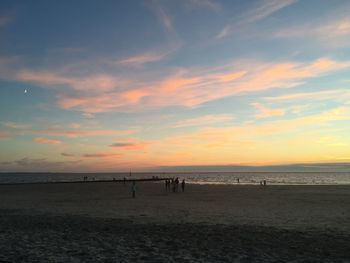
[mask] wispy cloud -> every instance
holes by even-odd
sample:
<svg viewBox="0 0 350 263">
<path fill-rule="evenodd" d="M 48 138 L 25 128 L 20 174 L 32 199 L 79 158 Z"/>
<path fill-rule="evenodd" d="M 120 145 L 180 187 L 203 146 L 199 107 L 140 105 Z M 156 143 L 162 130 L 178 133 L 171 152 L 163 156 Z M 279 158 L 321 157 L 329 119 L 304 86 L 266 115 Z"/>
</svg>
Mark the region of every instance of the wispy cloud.
<svg viewBox="0 0 350 263">
<path fill-rule="evenodd" d="M 156 62 L 161 60 L 168 54 L 166 53 L 158 53 L 160 54 L 154 53 L 146 53 L 144 54 L 143 54 L 126 58 L 118 61 L 116 63 L 124 65 L 135 65 L 137 66 L 142 65 L 147 63 Z"/>
<path fill-rule="evenodd" d="M 66 161 L 63 162 L 59 161 L 53 161 L 49 160 L 46 158 L 24 158 L 16 160 L 2 163 L 1 164 L 1 165 L 5 165 L 7 167 L 4 169 L 11 171 L 23 171 L 27 172 L 29 168 L 32 171 L 39 171 L 43 172 L 54 171 L 71 171 L 72 167 L 76 167 L 77 164 L 80 163 L 80 160 Z M 20 167 L 24 167 L 21 170 Z"/>
<path fill-rule="evenodd" d="M 229 96 L 250 92 L 254 92 L 276 88 L 289 88 L 297 86 L 303 83 L 308 79 L 318 77 L 335 71 L 344 69 L 350 66 L 350 62 L 346 62 L 338 61 L 327 58 L 322 58 L 314 61 L 301 63 L 297 62 L 273 63 L 256 62 L 250 63 L 244 63 L 238 66 L 229 66 L 219 71 L 218 73 L 216 69 L 209 69 L 201 71 L 182 70 L 160 80 L 148 83 L 141 87 L 117 92 L 103 93 L 99 95 L 74 97 L 64 96 L 60 97 L 59 104 L 62 108 L 76 110 L 93 113 L 112 111 L 136 111 L 173 106 L 195 107 L 209 101 L 220 99 Z"/>
<path fill-rule="evenodd" d="M 46 144 L 55 145 L 62 144 L 62 141 L 58 140 L 55 140 L 42 137 L 37 137 L 39 138 L 35 138 L 34 141 L 41 144 Z"/>
<path fill-rule="evenodd" d="M 274 37 L 278 38 L 293 39 L 309 39 L 313 41 L 317 40 L 320 44 L 329 46 L 333 46 L 337 47 L 341 46 L 345 46 L 349 43 L 350 37 L 350 20 L 347 16 L 340 18 L 338 16 L 326 22 L 324 20 L 298 26 L 284 28 L 284 29 L 274 33 Z"/>
<path fill-rule="evenodd" d="M 21 123 L 13 122 L 1 122 L 2 125 L 7 128 L 14 129 L 27 129 L 31 126 L 30 125 Z"/>
<path fill-rule="evenodd" d="M 327 133 L 327 129 L 320 129 L 320 127 L 331 127 L 330 123 L 350 120 L 350 108 L 344 107 L 338 107 L 322 112 L 292 119 L 271 121 L 257 124 L 253 123 L 230 127 L 210 128 L 205 128 L 195 131 L 168 137 L 160 141 L 156 149 L 163 149 L 167 145 L 172 145 L 171 149 L 168 150 L 166 155 L 157 157 L 159 161 L 164 163 L 187 164 L 191 165 L 218 162 L 215 164 L 232 164 L 233 160 L 239 160 L 240 163 L 261 163 L 263 164 L 285 162 L 316 161 L 319 156 L 314 154 L 310 157 L 310 153 L 319 151 L 328 152 L 327 148 L 322 148 L 319 142 L 319 137 L 314 135 L 320 133 Z M 216 158 L 218 152 L 220 152 L 220 158 Z M 298 154 L 290 153 L 295 150 Z M 246 151 L 240 151 L 243 147 Z M 288 145 L 288 151 L 285 150 Z M 309 135 L 306 135 L 306 130 Z"/>
<path fill-rule="evenodd" d="M 84 154 L 83 157 L 88 158 L 100 158 L 115 157 L 119 157 L 123 155 L 116 153 L 93 153 L 91 154 Z"/>
<path fill-rule="evenodd" d="M 84 129 L 78 130 L 77 129 L 73 130 L 66 130 L 46 129 L 48 130 L 44 130 L 32 131 L 38 134 L 42 134 L 51 136 L 68 137 L 72 138 L 83 137 L 88 137 L 107 136 L 118 136 L 127 135 L 131 134 L 135 132 L 134 130 L 88 130 Z"/>
<path fill-rule="evenodd" d="M 275 109 L 269 108 L 265 106 L 260 103 L 252 103 L 252 105 L 257 111 L 258 109 L 258 113 L 256 114 L 256 118 L 266 118 L 278 116 L 282 116 L 285 114 L 285 110 L 283 109 Z"/>
<path fill-rule="evenodd" d="M 296 0 L 267 0 L 263 1 L 259 1 L 257 5 L 237 19 L 232 21 L 223 28 L 216 36 L 217 39 L 221 39 L 226 37 L 230 35 L 238 28 L 264 19 L 276 12 L 296 2 Z"/>
<path fill-rule="evenodd" d="M 119 141 L 121 142 L 116 142 L 108 146 L 115 148 L 117 148 L 125 150 L 142 150 L 149 146 L 150 142 L 142 142 L 124 141 Z"/>
<path fill-rule="evenodd" d="M 3 138 L 7 138 L 11 136 L 10 133 L 2 131 L 0 131 L 0 139 Z"/>
<path fill-rule="evenodd" d="M 93 75 L 91 76 L 75 77 L 65 74 L 53 71 L 39 71 L 25 70 L 21 70 L 14 75 L 14 79 L 19 81 L 32 83 L 41 86 L 45 87 L 49 87 L 66 86 L 74 89 L 78 91 L 85 91 L 100 92 L 112 90 L 117 87 L 122 83 L 122 80 L 114 76 L 105 74 Z"/>
<path fill-rule="evenodd" d="M 208 115 L 202 116 L 195 118 L 187 119 L 179 121 L 172 127 L 177 128 L 179 128 L 195 126 L 204 126 L 221 123 L 226 123 L 231 121 L 235 118 L 231 115 L 225 114 L 218 114 L 216 115 Z"/>
<path fill-rule="evenodd" d="M 206 9 L 214 11 L 218 11 L 222 9 L 222 7 L 218 1 L 208 0 L 188 0 L 188 2 L 191 6 L 202 9 Z"/>
<path fill-rule="evenodd" d="M 68 157 L 74 157 L 75 155 L 76 154 L 68 153 L 63 152 L 62 154 L 61 152 L 61 156 Z"/>
<path fill-rule="evenodd" d="M 264 97 L 263 100 L 271 102 L 297 101 L 306 100 L 313 100 L 311 101 L 320 100 L 339 100 L 350 99 L 350 90 L 346 89 L 330 89 L 328 90 L 321 90 L 310 92 L 289 93 L 284 95 L 277 96 L 271 97 Z"/>
</svg>

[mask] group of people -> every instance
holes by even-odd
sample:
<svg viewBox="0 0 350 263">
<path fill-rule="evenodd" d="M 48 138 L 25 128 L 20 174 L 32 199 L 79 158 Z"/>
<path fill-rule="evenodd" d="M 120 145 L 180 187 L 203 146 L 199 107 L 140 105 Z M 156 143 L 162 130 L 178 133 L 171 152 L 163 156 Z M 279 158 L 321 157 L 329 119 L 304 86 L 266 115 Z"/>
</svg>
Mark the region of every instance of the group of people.
<svg viewBox="0 0 350 263">
<path fill-rule="evenodd" d="M 260 185 L 265 186 L 266 186 L 266 180 L 261 180 L 260 183 Z"/>
<path fill-rule="evenodd" d="M 167 192 L 170 191 L 174 192 L 178 192 L 178 190 L 180 182 L 178 176 L 175 180 L 174 178 L 165 180 L 165 188 Z M 181 183 L 181 188 L 183 193 L 185 190 L 185 179 L 183 179 Z"/>
</svg>

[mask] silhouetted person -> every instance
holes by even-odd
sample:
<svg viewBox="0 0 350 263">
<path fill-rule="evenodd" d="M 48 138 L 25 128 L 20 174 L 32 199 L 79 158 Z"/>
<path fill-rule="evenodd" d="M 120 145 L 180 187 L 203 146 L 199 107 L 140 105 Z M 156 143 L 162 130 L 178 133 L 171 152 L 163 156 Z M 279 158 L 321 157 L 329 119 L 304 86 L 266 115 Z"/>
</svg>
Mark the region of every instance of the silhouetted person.
<svg viewBox="0 0 350 263">
<path fill-rule="evenodd" d="M 124 186 L 126 182 L 126 178 L 124 176 L 123 180 Z"/>
<path fill-rule="evenodd" d="M 169 181 L 167 180 L 165 180 L 165 188 L 167 192 L 169 188 Z"/>
<path fill-rule="evenodd" d="M 263 180 L 263 185 L 266 186 L 266 180 Z"/>
<path fill-rule="evenodd" d="M 238 177 L 237 179 L 237 184 L 241 183 L 240 182 L 240 179 Z"/>
<path fill-rule="evenodd" d="M 185 179 L 183 179 L 181 184 L 182 190 L 183 193 L 185 190 Z"/>
<path fill-rule="evenodd" d="M 136 196 L 136 182 L 134 181 L 132 185 L 131 192 L 132 190 L 132 198 L 135 198 Z"/>
<path fill-rule="evenodd" d="M 178 192 L 179 179 L 177 177 L 175 180 L 175 191 Z"/>
</svg>

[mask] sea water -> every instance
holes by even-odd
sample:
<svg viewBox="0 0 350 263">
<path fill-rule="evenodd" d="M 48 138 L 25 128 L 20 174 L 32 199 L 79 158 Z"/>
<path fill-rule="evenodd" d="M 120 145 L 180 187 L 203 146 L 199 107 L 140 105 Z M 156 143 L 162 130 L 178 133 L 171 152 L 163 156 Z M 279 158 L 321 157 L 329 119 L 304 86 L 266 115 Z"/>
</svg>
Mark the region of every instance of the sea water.
<svg viewBox="0 0 350 263">
<path fill-rule="evenodd" d="M 157 177 L 160 178 L 179 177 L 180 180 L 185 179 L 187 183 L 202 184 L 237 184 L 239 179 L 239 184 L 259 184 L 261 180 L 266 180 L 268 184 L 279 185 L 339 185 L 350 184 L 350 172 L 199 172 L 185 173 L 100 173 L 0 173 L 0 183 L 24 183 L 47 182 L 59 182 L 82 181 L 86 175 L 88 181 L 109 180 L 121 180 L 125 177 L 127 179 L 137 179 Z"/>
</svg>

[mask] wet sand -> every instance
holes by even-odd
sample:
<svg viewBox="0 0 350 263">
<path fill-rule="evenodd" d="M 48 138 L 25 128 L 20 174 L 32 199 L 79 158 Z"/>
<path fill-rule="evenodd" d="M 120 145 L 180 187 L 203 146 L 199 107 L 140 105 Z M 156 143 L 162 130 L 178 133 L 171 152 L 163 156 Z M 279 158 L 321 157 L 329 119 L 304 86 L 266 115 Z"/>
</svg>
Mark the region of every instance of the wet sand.
<svg viewBox="0 0 350 263">
<path fill-rule="evenodd" d="M 0 185 L 0 262 L 11 262 L 159 262 L 305 262 L 309 260 L 319 262 L 350 262 L 350 191 L 350 186 L 253 186 L 237 185 L 229 186 L 207 185 L 187 185 L 185 193 L 167 193 L 163 183 L 137 183 L 138 190 L 135 199 L 131 198 L 130 185 L 121 183 L 77 184 L 17 185 Z"/>
</svg>

